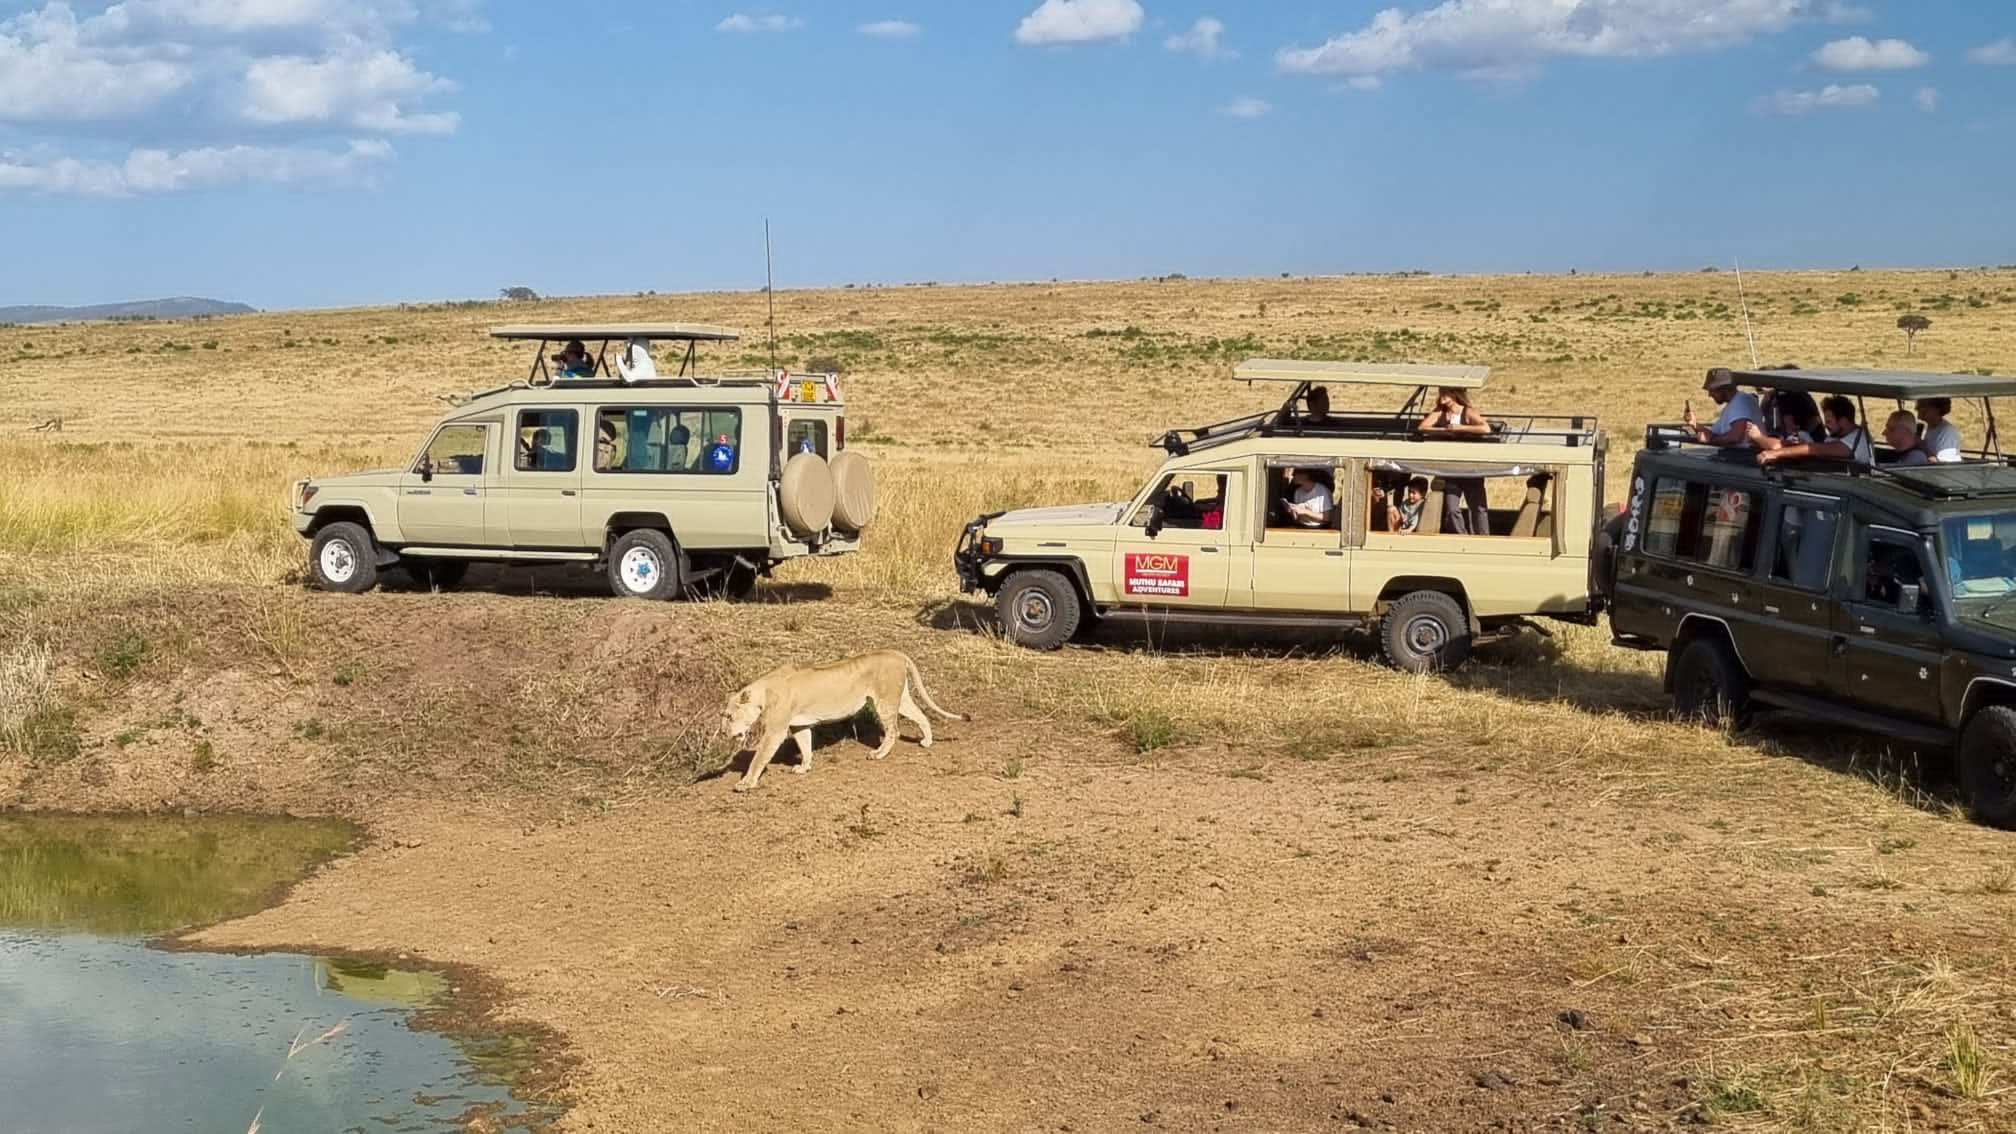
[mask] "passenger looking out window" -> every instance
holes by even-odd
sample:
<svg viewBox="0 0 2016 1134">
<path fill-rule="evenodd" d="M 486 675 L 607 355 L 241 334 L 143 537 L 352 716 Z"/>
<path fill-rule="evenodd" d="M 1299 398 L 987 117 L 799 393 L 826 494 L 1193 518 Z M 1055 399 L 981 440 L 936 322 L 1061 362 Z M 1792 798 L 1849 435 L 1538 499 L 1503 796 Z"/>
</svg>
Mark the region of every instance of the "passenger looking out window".
<svg viewBox="0 0 2016 1134">
<path fill-rule="evenodd" d="M 1951 463 L 1963 460 L 1962 441 L 1959 430 L 1946 418 L 1951 411 L 1951 399 L 1943 397 L 1921 399 L 1916 402 L 1916 415 L 1925 425 L 1921 446 L 1932 462 Z"/>
<path fill-rule="evenodd" d="M 1912 411 L 1900 409 L 1891 414 L 1884 429 L 1884 439 L 1896 455 L 1891 464 L 1907 467 L 1931 464 L 1931 458 L 1921 445 L 1917 430 L 1917 420 Z"/>
<path fill-rule="evenodd" d="M 588 378 L 593 376 L 595 368 L 594 359 L 588 354 L 582 341 L 577 339 L 568 341 L 562 350 L 552 355 L 551 359 L 555 366 L 556 378 Z"/>
<path fill-rule="evenodd" d="M 1703 389 L 1721 409 L 1711 426 L 1700 426 L 1689 401 L 1683 408 L 1683 423 L 1699 442 L 1716 446 L 1731 446 L 1749 442 L 1752 433 L 1765 427 L 1765 420 L 1756 396 L 1739 389 L 1732 371 L 1726 368 L 1718 367 L 1709 370 L 1704 378 Z"/>
<path fill-rule="evenodd" d="M 1286 514 L 1293 524 L 1300 527 L 1319 528 L 1329 523 L 1334 509 L 1334 501 L 1330 486 L 1319 481 L 1313 469 L 1297 468 L 1292 471 L 1288 495 L 1284 501 Z"/>
<path fill-rule="evenodd" d="M 1786 444 L 1771 438 L 1758 439 L 1757 461 L 1761 466 L 1787 459 L 1815 458 L 1852 462 L 1865 465 L 1873 463 L 1873 448 L 1866 432 L 1856 422 L 1857 413 L 1855 403 L 1849 398 L 1837 395 L 1828 397 L 1821 402 L 1822 420 L 1828 439 L 1808 444 Z"/>
</svg>

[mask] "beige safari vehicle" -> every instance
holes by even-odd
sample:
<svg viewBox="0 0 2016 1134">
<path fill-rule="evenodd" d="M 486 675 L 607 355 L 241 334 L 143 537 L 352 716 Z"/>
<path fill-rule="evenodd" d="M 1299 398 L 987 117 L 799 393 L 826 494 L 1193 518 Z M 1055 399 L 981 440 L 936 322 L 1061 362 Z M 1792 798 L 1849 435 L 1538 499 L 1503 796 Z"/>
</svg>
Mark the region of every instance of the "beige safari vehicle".
<svg viewBox="0 0 2016 1134">
<path fill-rule="evenodd" d="M 348 592 L 368 591 L 385 569 L 399 568 L 425 586 L 457 584 L 471 563 L 572 563 L 603 567 L 617 595 L 665 599 L 696 591 L 744 595 L 779 562 L 801 556 L 852 554 L 874 515 L 874 479 L 867 460 L 846 448 L 845 405 L 836 376 L 768 371 L 707 377 L 696 370 L 698 346 L 734 340 L 735 332 L 701 324 L 502 326 L 492 337 L 539 343 L 528 378 L 475 394 L 447 397 L 452 407 L 405 467 L 297 481 L 290 496 L 294 528 L 310 541 L 310 578 L 319 589 Z"/>
<path fill-rule="evenodd" d="M 1131 500 L 984 514 L 966 526 L 954 554 L 963 591 L 993 594 L 1002 633 L 1027 647 L 1054 649 L 1099 620 L 1187 621 L 1245 627 L 1374 628 L 1390 663 L 1416 673 L 1452 667 L 1481 639 L 1509 632 L 1533 616 L 1593 623 L 1602 599 L 1592 582 L 1591 545 L 1599 521 L 1606 440 L 1594 418 L 1487 414 L 1488 430 L 1468 436 L 1419 429 L 1443 389 L 1470 392 L 1486 385 L 1486 368 L 1252 360 L 1237 366 L 1234 377 L 1249 383 L 1285 383 L 1292 389 L 1280 409 L 1163 436 L 1164 464 Z M 1357 392 L 1383 386 L 1413 389 L 1397 409 L 1328 411 L 1330 390 Z"/>
</svg>

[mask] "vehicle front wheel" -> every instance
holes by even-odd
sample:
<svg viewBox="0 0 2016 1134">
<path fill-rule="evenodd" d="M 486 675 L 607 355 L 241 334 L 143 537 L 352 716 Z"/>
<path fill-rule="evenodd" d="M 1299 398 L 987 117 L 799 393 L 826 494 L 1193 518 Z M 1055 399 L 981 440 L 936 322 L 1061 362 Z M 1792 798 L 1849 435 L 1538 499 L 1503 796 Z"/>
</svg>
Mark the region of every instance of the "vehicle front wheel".
<svg viewBox="0 0 2016 1134">
<path fill-rule="evenodd" d="M 1704 636 L 1690 640 L 1670 662 L 1670 678 L 1675 711 L 1682 718 L 1702 723 L 1712 728 L 1747 725 L 1750 714 L 1750 679 L 1728 645 L 1720 637 Z"/>
<path fill-rule="evenodd" d="M 1468 658 L 1472 640 L 1468 620 L 1460 603 L 1448 594 L 1436 591 L 1417 591 L 1405 595 L 1391 605 L 1380 621 L 1382 651 L 1389 662 L 1403 672 L 1430 673 L 1453 669 Z"/>
<path fill-rule="evenodd" d="M 1976 712 L 1963 729 L 1956 764 L 1957 777 L 1966 796 L 1971 813 L 1979 822 L 2005 829 L 2016 828 L 2016 708 L 1992 706 Z"/>
<path fill-rule="evenodd" d="M 1005 635 L 1018 644 L 1037 650 L 1056 650 L 1077 631 L 1083 612 L 1078 593 L 1070 580 L 1058 572 L 1049 570 L 1030 570 L 1015 573 L 1001 588 L 996 597 L 997 618 Z"/>
<path fill-rule="evenodd" d="M 677 551 L 667 533 L 651 529 L 637 529 L 620 536 L 611 547 L 607 568 L 611 589 L 620 597 L 634 597 L 648 599 L 671 599 L 679 594 L 682 581 Z"/>
<path fill-rule="evenodd" d="M 377 547 L 369 531 L 360 525 L 350 522 L 335 522 L 321 529 L 312 541 L 310 551 L 310 577 L 316 589 L 345 593 L 360 593 L 371 589 L 377 583 Z"/>
</svg>

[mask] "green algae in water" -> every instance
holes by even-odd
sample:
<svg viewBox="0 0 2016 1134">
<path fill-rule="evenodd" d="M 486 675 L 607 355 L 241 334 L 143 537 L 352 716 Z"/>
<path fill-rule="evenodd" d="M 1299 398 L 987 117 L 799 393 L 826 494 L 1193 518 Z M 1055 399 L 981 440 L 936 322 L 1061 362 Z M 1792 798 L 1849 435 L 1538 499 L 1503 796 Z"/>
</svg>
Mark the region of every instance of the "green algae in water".
<svg viewBox="0 0 2016 1134">
<path fill-rule="evenodd" d="M 352 848 L 359 838 L 354 827 L 331 821 L 235 816 L 197 818 L 54 816 L 0 816 L 0 926 L 85 931 L 116 936 L 153 934 L 249 914 L 267 905 L 276 891 L 306 874 L 314 865 Z"/>
</svg>

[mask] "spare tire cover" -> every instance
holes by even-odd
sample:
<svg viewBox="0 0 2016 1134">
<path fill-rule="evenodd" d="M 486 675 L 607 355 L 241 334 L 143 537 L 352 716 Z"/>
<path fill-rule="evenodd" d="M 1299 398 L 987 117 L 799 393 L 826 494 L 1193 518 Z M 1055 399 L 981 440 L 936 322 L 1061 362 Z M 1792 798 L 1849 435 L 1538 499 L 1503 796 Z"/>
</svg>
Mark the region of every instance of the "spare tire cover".
<svg viewBox="0 0 2016 1134">
<path fill-rule="evenodd" d="M 826 462 L 814 452 L 796 454 L 784 465 L 779 488 L 779 504 L 786 524 L 799 536 L 808 537 L 826 530 L 832 522 L 835 502 L 835 492 L 832 474 Z"/>
<path fill-rule="evenodd" d="M 872 468 L 866 458 L 850 450 L 844 450 L 835 456 L 830 464 L 835 493 L 833 520 L 836 526 L 847 532 L 860 532 L 872 522 L 875 511 L 874 476 Z"/>
</svg>

